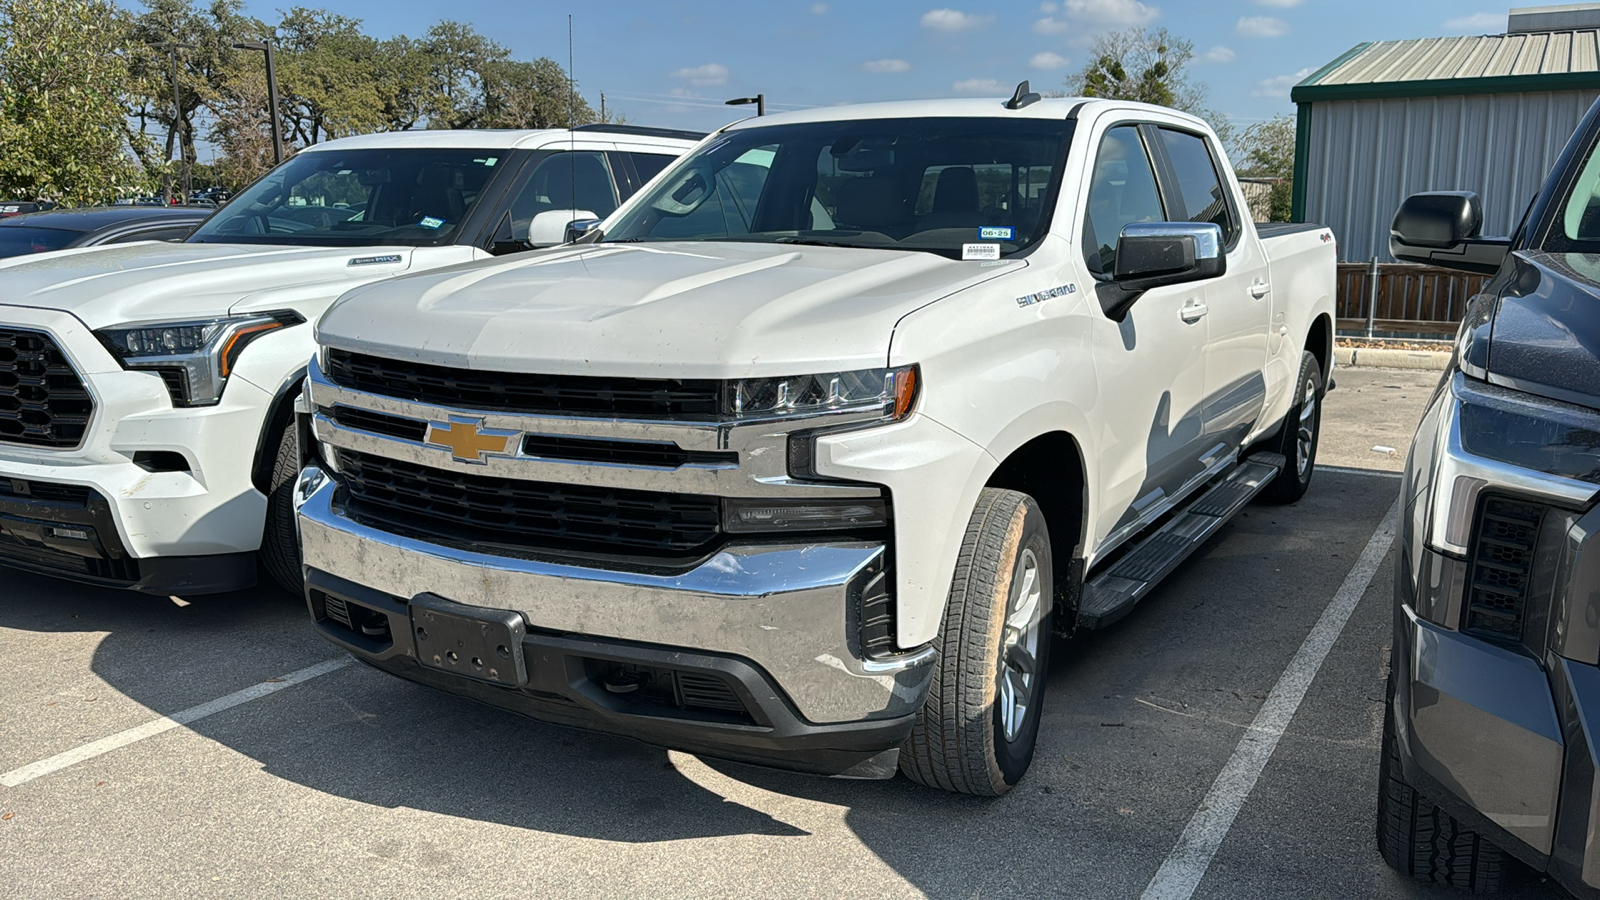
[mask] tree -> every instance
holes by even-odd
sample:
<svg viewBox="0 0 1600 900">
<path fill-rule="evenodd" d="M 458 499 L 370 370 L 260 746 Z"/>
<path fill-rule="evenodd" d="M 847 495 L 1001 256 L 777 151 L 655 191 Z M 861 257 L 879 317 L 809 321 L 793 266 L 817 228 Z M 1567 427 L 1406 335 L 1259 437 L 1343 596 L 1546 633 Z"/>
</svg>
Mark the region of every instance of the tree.
<svg viewBox="0 0 1600 900">
<path fill-rule="evenodd" d="M 502 128 L 564 128 L 593 122 L 596 117 L 588 103 L 578 96 L 565 70 L 557 63 L 545 57 L 531 62 L 500 60 L 487 64 L 482 73 L 483 110 L 477 127 Z"/>
<path fill-rule="evenodd" d="M 1179 109 L 1207 120 L 1227 144 L 1231 134 L 1227 121 L 1207 108 L 1205 86 L 1190 80 L 1185 68 L 1194 55 L 1192 42 L 1172 35 L 1165 27 L 1152 30 L 1137 27 L 1098 35 L 1091 46 L 1090 60 L 1082 70 L 1069 76 L 1067 82 L 1069 93 L 1081 96 L 1136 101 Z"/>
<path fill-rule="evenodd" d="M 1294 168 L 1296 145 L 1296 120 L 1288 115 L 1279 115 L 1268 120 L 1252 125 L 1245 130 L 1238 141 L 1239 175 L 1249 177 L 1261 177 L 1277 179 L 1273 186 L 1270 200 L 1272 221 L 1287 221 L 1291 217 Z"/>
<path fill-rule="evenodd" d="M 129 22 L 106 0 L 0 0 L 0 191 L 11 198 L 48 198 L 74 205 L 102 202 L 119 194 L 151 188 L 150 173 L 141 168 L 129 149 L 126 111 L 134 83 L 127 59 L 116 51 L 125 45 Z"/>
</svg>

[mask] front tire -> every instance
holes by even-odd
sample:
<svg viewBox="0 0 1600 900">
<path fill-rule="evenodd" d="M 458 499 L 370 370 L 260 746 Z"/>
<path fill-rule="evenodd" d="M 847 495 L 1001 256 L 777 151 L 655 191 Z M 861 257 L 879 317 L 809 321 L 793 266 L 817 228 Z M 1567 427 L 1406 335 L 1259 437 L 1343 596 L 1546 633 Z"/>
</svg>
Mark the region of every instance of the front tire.
<svg viewBox="0 0 1600 900">
<path fill-rule="evenodd" d="M 1321 367 L 1313 354 L 1305 351 L 1297 378 L 1295 401 L 1286 417 L 1274 451 L 1285 456 L 1286 464 L 1278 475 L 1262 492 L 1262 498 L 1277 505 L 1297 502 L 1307 491 L 1313 475 L 1320 434 L 1321 400 L 1323 396 Z"/>
<path fill-rule="evenodd" d="M 279 434 L 268 494 L 268 506 L 260 555 L 263 566 L 275 581 L 286 590 L 299 597 L 303 594 L 304 584 L 293 500 L 293 491 L 300 467 L 299 450 L 293 418 Z"/>
<path fill-rule="evenodd" d="M 1031 764 L 1039 727 L 1049 658 L 1053 596 L 1052 562 L 1048 532 L 1041 509 L 1030 496 L 1014 491 L 986 488 L 981 494 L 964 536 L 938 642 L 939 660 L 929 694 L 901 751 L 900 770 L 918 783 L 950 791 L 985 796 L 1002 796 L 1018 782 Z"/>
<path fill-rule="evenodd" d="M 1420 882 L 1441 884 L 1478 894 L 1498 893 L 1503 886 L 1512 862 L 1501 849 L 1422 796 L 1405 780 L 1400 763 L 1392 697 L 1386 711 L 1380 763 L 1377 823 L 1377 845 L 1385 861 L 1394 869 Z"/>
</svg>

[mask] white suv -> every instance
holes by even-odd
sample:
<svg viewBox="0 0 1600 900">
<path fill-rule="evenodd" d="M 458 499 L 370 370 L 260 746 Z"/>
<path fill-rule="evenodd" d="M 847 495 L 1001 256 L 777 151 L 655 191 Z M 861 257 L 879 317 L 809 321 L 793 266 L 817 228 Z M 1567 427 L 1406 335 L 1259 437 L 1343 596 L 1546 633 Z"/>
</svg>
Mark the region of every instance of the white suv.
<svg viewBox="0 0 1600 900">
<path fill-rule="evenodd" d="M 588 126 L 566 131 L 431 131 L 379 134 L 332 141 L 303 150 L 213 214 L 184 244 L 149 242 L 37 255 L 0 264 L 0 564 L 82 581 L 161 594 L 198 594 L 243 588 L 256 582 L 258 550 L 270 574 L 298 593 L 301 578 L 288 491 L 297 467 L 292 406 L 315 346 L 310 325 L 344 292 L 360 284 L 561 242 L 571 221 L 605 217 L 700 137 L 692 133 L 622 126 Z"/>
</svg>

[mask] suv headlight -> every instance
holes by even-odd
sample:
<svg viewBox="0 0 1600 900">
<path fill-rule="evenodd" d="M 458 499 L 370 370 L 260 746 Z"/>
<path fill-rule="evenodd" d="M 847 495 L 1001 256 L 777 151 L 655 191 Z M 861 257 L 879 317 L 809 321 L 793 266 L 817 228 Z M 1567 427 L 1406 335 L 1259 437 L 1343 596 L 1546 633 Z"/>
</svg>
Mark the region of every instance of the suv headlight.
<svg viewBox="0 0 1600 900">
<path fill-rule="evenodd" d="M 774 378 L 745 379 L 727 382 L 724 394 L 724 413 L 735 418 L 799 417 L 846 411 L 881 411 L 884 420 L 900 420 L 910 413 L 915 403 L 920 381 L 918 367 L 913 365 L 894 368 L 880 368 Z"/>
<path fill-rule="evenodd" d="M 1600 417 L 1584 408 L 1469 379 L 1459 372 L 1453 376 L 1442 406 L 1434 456 L 1427 542 L 1433 549 L 1464 558 L 1467 553 L 1479 498 L 1485 489 L 1575 507 L 1583 506 L 1596 494 L 1600 470 L 1595 461 L 1595 448 L 1600 446 Z"/>
<path fill-rule="evenodd" d="M 226 317 L 213 319 L 141 324 L 98 331 L 96 335 L 125 368 L 155 370 L 163 377 L 175 407 L 191 407 L 214 405 L 219 402 L 227 380 L 241 353 L 248 344 L 263 335 L 305 321 L 293 311 L 245 317 Z"/>
</svg>

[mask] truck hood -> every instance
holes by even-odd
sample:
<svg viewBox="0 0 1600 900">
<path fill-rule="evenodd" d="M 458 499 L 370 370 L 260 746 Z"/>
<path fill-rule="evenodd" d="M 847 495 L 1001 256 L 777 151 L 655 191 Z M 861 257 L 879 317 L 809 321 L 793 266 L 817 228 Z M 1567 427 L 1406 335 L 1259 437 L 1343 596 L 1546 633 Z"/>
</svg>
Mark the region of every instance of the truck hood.
<svg viewBox="0 0 1600 900">
<path fill-rule="evenodd" d="M 143 321 L 213 317 L 251 308 L 251 296 L 266 292 L 297 294 L 296 288 L 320 287 L 322 296 L 334 296 L 358 284 L 407 270 L 415 248 L 344 248 L 209 244 L 174 244 L 142 243 L 20 257 L 0 267 L 0 322 L 8 305 L 65 311 L 74 315 L 92 329 Z"/>
<path fill-rule="evenodd" d="M 1523 251 L 1512 256 L 1512 269 L 1500 292 L 1492 314 L 1485 367 L 1491 381 L 1539 395 L 1600 409 L 1600 256 L 1579 254 L 1557 254 Z"/>
<path fill-rule="evenodd" d="M 336 302 L 318 325 L 318 341 L 342 349 L 437 365 L 495 371 L 639 377 L 722 378 L 788 375 L 885 366 L 895 322 L 912 310 L 966 288 L 1026 268 L 1026 261 L 960 262 L 922 252 L 726 242 L 669 242 L 565 248 L 437 270 L 357 289 Z"/>
</svg>

